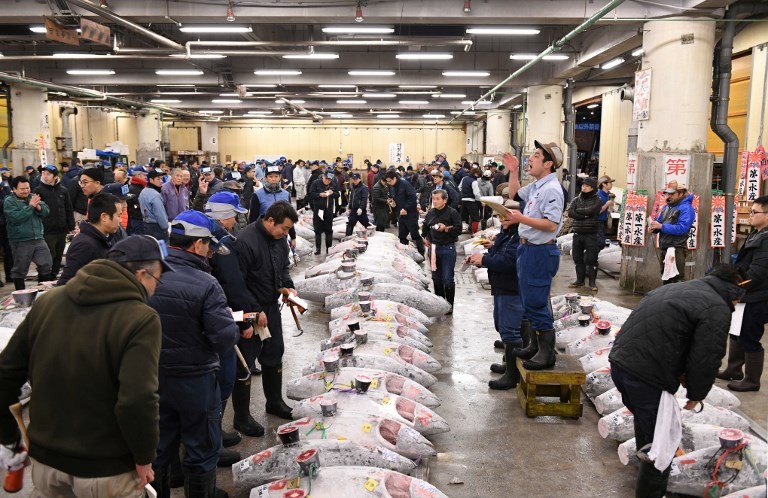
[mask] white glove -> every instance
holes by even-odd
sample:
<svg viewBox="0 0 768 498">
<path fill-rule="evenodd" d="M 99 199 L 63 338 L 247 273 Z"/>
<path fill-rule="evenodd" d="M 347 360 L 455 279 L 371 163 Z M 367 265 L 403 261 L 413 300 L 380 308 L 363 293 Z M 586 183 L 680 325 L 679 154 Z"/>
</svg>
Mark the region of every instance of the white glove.
<svg viewBox="0 0 768 498">
<path fill-rule="evenodd" d="M 27 451 L 22 446 L 20 449 L 24 450 L 18 453 L 13 449 L 17 445 L 14 444 L 10 445 L 0 445 L 0 468 L 7 469 L 16 470 L 23 466 L 25 461 L 27 458 Z"/>
<path fill-rule="evenodd" d="M 361 208 L 360 207 L 357 211 L 357 215 L 359 216 L 362 215 L 362 211 L 363 212 Z"/>
</svg>

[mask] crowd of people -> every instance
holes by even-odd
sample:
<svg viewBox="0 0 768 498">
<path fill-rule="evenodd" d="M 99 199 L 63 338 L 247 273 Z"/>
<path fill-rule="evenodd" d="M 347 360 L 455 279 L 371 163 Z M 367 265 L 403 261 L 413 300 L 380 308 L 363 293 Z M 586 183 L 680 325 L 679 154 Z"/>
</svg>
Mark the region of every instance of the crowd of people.
<svg viewBox="0 0 768 498">
<path fill-rule="evenodd" d="M 562 260 L 555 240 L 566 217 L 572 219 L 576 280 L 568 286 L 596 291 L 597 255 L 605 244 L 605 222 L 614 204 L 611 177 L 581 179 L 579 196 L 569 202 L 557 174 L 564 161 L 558 144 L 536 142 L 525 168 L 532 181 L 521 186 L 519 158 L 505 153 L 501 163 L 477 164 L 461 158 L 452 169 L 442 152 L 431 164 L 399 166 L 367 161 L 363 170 L 353 170 L 349 161 L 287 160 L 217 165 L 155 161 L 148 165 L 78 164 L 29 168 L 16 178 L 0 169 L 0 226 L 6 277 L 20 291 L 34 261 L 40 282 L 57 280 L 57 287 L 41 296 L 0 355 L 0 406 L 11 405 L 27 379 L 34 387 L 29 455 L 37 467 L 32 480 L 41 496 L 57 496 L 69 489 L 95 496 L 143 496 L 140 487 L 150 482 L 160 497 L 168 498 L 172 487 L 184 486 L 186 497 L 227 496 L 216 485 L 216 466 L 230 466 L 242 457 L 232 448 L 245 436 L 260 437 L 266 432 L 250 413 L 253 374 L 260 374 L 267 413 L 290 421 L 293 409 L 282 398 L 283 337 L 279 302 L 287 303 L 295 292 L 288 268 L 300 209 L 311 210 L 317 255 L 332 245 L 335 216 L 347 216 L 347 236 L 358 223 L 382 232 L 395 225 L 401 244 L 413 243 L 427 261 L 436 294 L 455 304 L 456 245 L 462 233 L 474 234 L 491 225 L 490 197 L 501 196 L 505 207 L 497 233 L 485 241 L 486 252 L 467 257 L 464 264 L 487 267 L 493 299 L 493 319 L 505 355 L 490 368 L 501 376 L 488 382 L 491 390 L 513 389 L 519 381 L 516 357 L 527 370 L 552 369 L 556 362 L 554 321 L 549 301 L 551 286 Z M 685 283 L 684 271 L 664 283 L 683 282 L 652 292 L 630 317 L 611 355 L 615 381 L 635 417 L 638 447 L 651 441 L 661 391 L 675 392 L 680 373 L 688 380 L 691 407 L 700 401 L 717 377 L 733 381 L 727 386 L 735 391 L 759 390 L 764 354 L 760 341 L 768 314 L 768 197 L 755 199 L 749 220 L 754 228 L 733 265 L 702 279 Z M 683 185 L 670 184 L 665 191 L 666 205 L 649 227 L 658 234 L 661 269 L 685 260 L 692 197 Z M 661 356 L 651 335 L 667 331 L 664 309 L 690 295 L 709 326 L 699 326 L 702 318 L 689 314 L 677 321 L 679 339 Z M 7 411 L 0 410 L 0 464 L 9 465 L 25 452 L 16 423 Z M 728 368 L 718 373 L 728 330 L 722 315 L 739 301 L 747 303 L 741 336 L 729 338 Z M 651 496 L 665 485 L 665 473 L 645 468 L 637 485 Z M 222 417 L 230 398 L 234 414 L 232 434 L 221 429 Z M 79 405 L 93 407 L 84 419 Z M 245 312 L 237 322 L 232 311 Z M 660 323 L 649 326 L 648 315 Z"/>
</svg>

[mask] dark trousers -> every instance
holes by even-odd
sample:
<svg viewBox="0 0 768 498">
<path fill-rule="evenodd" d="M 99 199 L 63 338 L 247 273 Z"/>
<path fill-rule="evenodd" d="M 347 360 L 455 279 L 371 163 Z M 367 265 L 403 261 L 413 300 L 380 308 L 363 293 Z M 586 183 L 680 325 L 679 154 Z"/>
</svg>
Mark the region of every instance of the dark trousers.
<svg viewBox="0 0 768 498">
<path fill-rule="evenodd" d="M 752 353 L 762 352 L 764 350 L 761 341 L 764 331 L 765 324 L 768 323 L 768 301 L 746 303 L 745 307 L 741 331 L 738 340 L 739 344 L 745 352 Z"/>
<path fill-rule="evenodd" d="M 268 321 L 268 328 L 271 335 L 269 339 L 262 341 L 256 337 L 252 340 L 256 343 L 251 345 L 254 349 L 247 354 L 243 351 L 244 356 L 250 367 L 252 363 L 250 359 L 254 351 L 259 362 L 262 366 L 271 367 L 278 367 L 282 365 L 282 359 L 285 350 L 283 336 L 281 316 L 279 307 L 276 301 L 266 306 L 262 305 L 264 311 L 266 312 Z"/>
<path fill-rule="evenodd" d="M 419 232 L 418 221 L 418 216 L 414 214 L 412 215 L 400 216 L 398 222 L 398 235 L 400 243 L 407 245 L 408 243 L 408 235 L 410 235 L 411 239 L 415 242 L 420 249 L 423 247 L 423 240 Z"/>
<path fill-rule="evenodd" d="M 144 225 L 144 221 L 137 219 L 129 218 L 128 223 L 126 230 L 129 235 L 145 235 Z"/>
<path fill-rule="evenodd" d="M 168 231 L 163 229 L 156 223 L 152 223 L 144 222 L 144 234 L 149 235 L 153 237 L 158 240 L 162 240 L 167 243 L 169 239 L 169 235 Z"/>
<path fill-rule="evenodd" d="M 318 250 L 321 246 L 321 242 L 322 234 L 324 233 L 326 237 L 325 242 L 325 247 L 330 247 L 333 242 L 333 222 L 334 216 L 332 211 L 334 206 L 331 206 L 329 210 L 324 210 L 324 218 L 319 217 L 316 210 L 313 216 L 313 226 L 315 234 L 315 245 Z"/>
<path fill-rule="evenodd" d="M 33 261 L 37 265 L 38 275 L 40 277 L 49 275 L 51 271 L 51 254 L 44 240 L 43 239 L 32 240 L 19 242 L 11 242 L 14 258 L 14 265 L 11 271 L 12 278 L 17 279 L 25 279 L 29 270 L 30 265 Z"/>
<path fill-rule="evenodd" d="M 462 205 L 462 219 L 467 221 L 468 223 L 480 221 L 480 208 L 481 206 L 479 202 L 473 201 L 462 200 L 461 207 Z"/>
<path fill-rule="evenodd" d="M 436 286 L 440 285 L 442 286 L 454 284 L 454 279 L 455 265 L 457 257 L 456 251 L 454 243 L 440 245 L 432 245 L 431 250 L 435 251 L 436 259 L 436 270 L 432 272 L 432 279 Z"/>
<path fill-rule="evenodd" d="M 518 249 L 517 267 L 520 295 L 523 305 L 525 318 L 531 321 L 532 328 L 537 331 L 553 329 L 553 319 L 549 296 L 552 281 L 559 267 L 560 252 L 556 244 L 535 245 L 521 244 Z"/>
<path fill-rule="evenodd" d="M 523 306 L 519 295 L 493 295 L 494 304 L 493 313 L 494 324 L 496 329 L 499 333 L 503 342 L 522 342 L 522 338 L 520 332 L 521 323 L 523 315 Z"/>
<path fill-rule="evenodd" d="M 663 282 L 665 284 L 685 281 L 685 264 L 689 249 L 682 247 L 675 247 L 675 262 L 679 275 Z M 668 248 L 664 247 L 659 249 L 657 253 L 659 259 L 661 275 L 664 271 L 664 261 L 666 254 Z"/>
<path fill-rule="evenodd" d="M 220 421 L 221 417 L 221 397 L 215 371 L 195 376 L 171 376 L 163 372 L 161 367 L 159 375 L 160 418 L 159 422 L 160 436 L 156 459 L 152 468 L 161 469 L 172 464 L 178 457 L 180 444 L 184 444 L 185 450 L 182 465 L 188 472 L 195 474 L 204 474 L 215 470 L 221 445 Z"/>
<path fill-rule="evenodd" d="M 598 259 L 599 247 L 598 249 L 597 239 L 594 234 L 574 234 L 572 248 L 572 259 L 576 265 L 584 264 L 592 267 L 596 267 L 598 263 Z"/>
<path fill-rule="evenodd" d="M 61 269 L 61 264 L 66 244 L 66 234 L 47 234 L 43 236 L 51 254 L 52 262 L 51 276 L 56 277 Z"/>
<path fill-rule="evenodd" d="M 346 235 L 348 236 L 352 235 L 354 228 L 358 221 L 365 227 L 367 228 L 371 225 L 366 211 L 362 211 L 364 212 L 358 216 L 356 212 L 351 213 L 348 218 L 348 222 L 346 228 Z"/>
<path fill-rule="evenodd" d="M 5 276 L 7 281 L 12 280 L 11 274 L 11 270 L 13 266 L 13 253 L 11 245 L 8 238 L 7 229 L 6 225 L 2 224 L 0 227 L 0 244 L 3 250 L 3 261 Z"/>
<path fill-rule="evenodd" d="M 598 229 L 596 235 L 596 240 L 598 252 L 606 247 L 605 236 L 605 225 L 606 221 L 598 221 Z"/>
<path fill-rule="evenodd" d="M 236 375 L 236 369 L 238 362 L 235 350 L 232 348 L 229 352 L 218 354 L 220 366 L 219 369 L 216 373 L 217 382 L 219 386 L 221 399 L 223 402 L 231 396 L 234 386 Z"/>
</svg>

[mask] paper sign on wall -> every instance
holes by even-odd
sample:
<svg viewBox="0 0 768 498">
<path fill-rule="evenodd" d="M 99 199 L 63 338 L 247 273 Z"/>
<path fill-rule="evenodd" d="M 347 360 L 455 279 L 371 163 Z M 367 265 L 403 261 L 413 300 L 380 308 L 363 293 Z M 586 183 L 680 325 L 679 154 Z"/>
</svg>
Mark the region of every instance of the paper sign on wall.
<svg viewBox="0 0 768 498">
<path fill-rule="evenodd" d="M 635 89 L 633 103 L 633 120 L 645 120 L 649 119 L 651 84 L 651 69 L 635 72 Z"/>
<path fill-rule="evenodd" d="M 693 250 L 697 249 L 697 239 L 699 223 L 699 217 L 700 195 L 694 195 L 692 205 L 694 212 L 694 221 L 692 225 L 689 230 L 687 240 L 687 247 L 689 250 Z"/>
<path fill-rule="evenodd" d="M 629 190 L 635 190 L 637 181 L 637 153 L 629 153 L 627 161 L 627 175 L 626 188 Z"/>
<path fill-rule="evenodd" d="M 405 156 L 403 143 L 389 143 L 389 163 L 397 165 L 403 162 Z"/>
<path fill-rule="evenodd" d="M 683 185 L 688 186 L 688 182 L 690 170 L 690 156 L 683 154 L 663 154 L 663 167 L 664 175 L 662 185 L 666 186 L 672 181 L 676 181 L 679 186 Z"/>
<path fill-rule="evenodd" d="M 747 150 L 743 150 L 741 156 L 741 160 L 739 181 L 737 193 L 739 196 L 743 196 L 745 191 L 747 170 L 748 168 L 748 158 L 749 154 Z"/>
<path fill-rule="evenodd" d="M 622 244 L 632 246 L 645 246 L 645 238 L 648 196 L 639 194 L 628 194 L 626 201 L 626 208 L 622 222 L 623 226 L 622 235 Z"/>
<path fill-rule="evenodd" d="M 759 151 L 757 150 L 748 154 L 748 165 L 747 169 L 745 193 L 744 198 L 748 201 L 752 201 L 760 196 L 761 159 L 759 156 Z"/>
</svg>

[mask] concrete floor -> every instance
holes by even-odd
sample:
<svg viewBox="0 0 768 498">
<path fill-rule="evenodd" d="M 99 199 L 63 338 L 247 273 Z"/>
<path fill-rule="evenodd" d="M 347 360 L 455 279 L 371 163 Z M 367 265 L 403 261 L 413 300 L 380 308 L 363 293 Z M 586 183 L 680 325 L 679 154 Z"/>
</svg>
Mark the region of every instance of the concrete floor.
<svg viewBox="0 0 768 498">
<path fill-rule="evenodd" d="M 435 321 L 429 335 L 435 346 L 432 354 L 444 366 L 432 391 L 444 401 L 436 411 L 451 424 L 451 432 L 430 437 L 440 454 L 419 466 L 416 476 L 427 480 L 453 498 L 529 496 L 556 496 L 633 497 L 636 469 L 621 465 L 616 452 L 617 442 L 602 439 L 597 432 L 598 414 L 584 395 L 584 416 L 577 420 L 548 417 L 528 418 L 523 414 L 514 390 L 501 392 L 488 390 L 487 381 L 496 375 L 489 373 L 489 363 L 500 360 L 501 353 L 493 349 L 493 341 L 499 337 L 493 328 L 491 293 L 474 282 L 471 276 L 458 274 L 455 313 Z M 302 367 L 319 351 L 318 342 L 327 336 L 328 315 L 311 308 L 301 319 L 304 331 L 301 337 L 290 337 L 296 330 L 289 312 L 285 310 L 283 318 L 286 347 L 284 367 L 286 379 L 300 376 Z M 276 444 L 275 430 L 283 421 L 264 413 L 262 392 L 259 377 L 254 377 L 252 413 L 266 427 L 267 435 L 262 438 L 245 438 L 235 448 L 245 457 Z M 598 279 L 599 297 L 632 309 L 642 298 L 619 289 L 617 281 L 601 273 Z M 742 411 L 763 427 L 767 427 L 768 399 L 763 393 L 741 393 Z M 575 276 L 570 256 L 564 255 L 552 289 L 553 295 L 567 292 L 567 285 Z M 236 498 L 249 497 L 249 490 L 233 488 L 230 469 L 220 469 L 218 476 L 219 486 Z M 301 279 L 306 268 L 323 260 L 321 256 L 308 256 L 292 272 L 296 280 Z M 232 414 L 230 405 L 224 418 L 224 429 L 231 429 Z M 18 496 L 28 496 L 31 486 L 29 482 Z M 183 497 L 182 490 L 176 489 L 172 496 Z M 464 484 L 448 484 L 456 478 Z M 762 383 L 768 387 L 768 378 L 764 375 Z M 2 291 L 11 292 L 7 285 Z"/>
</svg>

